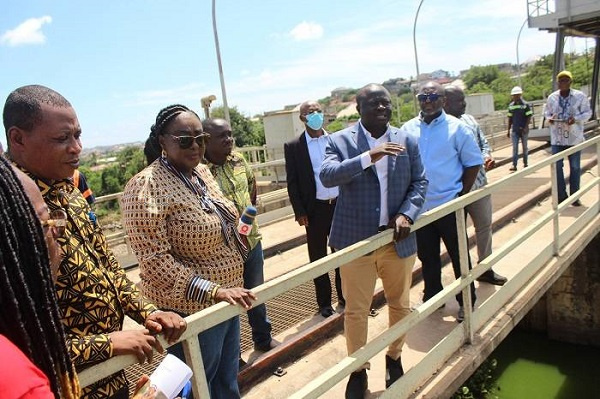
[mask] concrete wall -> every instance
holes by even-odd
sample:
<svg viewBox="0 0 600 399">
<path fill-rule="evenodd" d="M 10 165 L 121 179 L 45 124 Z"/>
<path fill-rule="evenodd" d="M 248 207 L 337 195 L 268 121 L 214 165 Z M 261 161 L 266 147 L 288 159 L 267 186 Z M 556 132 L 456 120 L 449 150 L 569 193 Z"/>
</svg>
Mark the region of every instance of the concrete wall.
<svg viewBox="0 0 600 399">
<path fill-rule="evenodd" d="M 585 345 L 600 346 L 600 236 L 596 236 L 574 262 L 556 282 L 525 318 L 520 322 L 520 327 L 536 331 L 546 331 L 549 338 L 559 341 Z"/>
<path fill-rule="evenodd" d="M 466 96 L 465 100 L 467 104 L 466 109 L 466 113 L 471 115 L 478 116 L 486 115 L 494 113 L 494 102 L 493 95 L 489 93 L 485 93 L 481 94 L 474 94 Z"/>
<path fill-rule="evenodd" d="M 284 157 L 283 148 L 284 143 L 294 138 L 304 131 L 304 126 L 299 118 L 299 110 L 293 110 L 291 111 L 283 111 L 271 114 L 265 115 L 263 119 L 266 146 L 269 151 L 269 153 L 273 155 L 274 159 L 280 159 Z"/>
</svg>

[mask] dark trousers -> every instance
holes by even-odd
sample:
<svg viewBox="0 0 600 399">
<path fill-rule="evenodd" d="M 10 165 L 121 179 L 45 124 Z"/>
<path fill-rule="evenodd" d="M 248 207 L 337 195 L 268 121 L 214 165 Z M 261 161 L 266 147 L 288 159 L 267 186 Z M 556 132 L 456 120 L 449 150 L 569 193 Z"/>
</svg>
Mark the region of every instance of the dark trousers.
<svg viewBox="0 0 600 399">
<path fill-rule="evenodd" d="M 307 243 L 310 263 L 327 256 L 327 245 L 328 237 L 330 232 L 333 215 L 335 208 L 335 204 L 322 203 L 317 200 L 313 213 L 308 218 L 309 223 L 306 227 Z M 314 279 L 317 302 L 319 309 L 331 305 L 331 283 L 328 274 L 324 274 Z M 343 298 L 339 268 L 335 268 L 335 284 L 338 300 L 343 302 Z"/>
<path fill-rule="evenodd" d="M 418 249 L 417 253 L 422 265 L 422 272 L 424 283 L 424 301 L 426 301 L 438 293 L 443 289 L 441 278 L 441 272 L 442 266 L 440 252 L 440 239 L 443 240 L 451 259 L 455 277 L 457 278 L 461 277 L 458 244 L 458 237 L 456 225 L 455 212 L 441 218 L 417 230 L 417 245 Z M 475 292 L 475 287 L 472 282 L 471 287 L 472 301 L 474 305 L 476 299 Z M 456 294 L 456 299 L 461 307 L 463 304 L 462 293 Z M 468 256 L 469 271 L 471 268 L 471 263 L 470 256 Z"/>
<path fill-rule="evenodd" d="M 265 304 L 254 306 L 247 312 L 248 320 L 251 327 L 253 342 L 259 345 L 267 345 L 272 341 L 271 332 L 272 328 L 271 323 L 268 317 Z M 243 281 L 244 279 L 244 288 L 251 289 L 256 287 L 264 283 L 264 260 L 262 246 L 260 240 L 257 245 L 251 250 L 244 264 Z"/>
</svg>

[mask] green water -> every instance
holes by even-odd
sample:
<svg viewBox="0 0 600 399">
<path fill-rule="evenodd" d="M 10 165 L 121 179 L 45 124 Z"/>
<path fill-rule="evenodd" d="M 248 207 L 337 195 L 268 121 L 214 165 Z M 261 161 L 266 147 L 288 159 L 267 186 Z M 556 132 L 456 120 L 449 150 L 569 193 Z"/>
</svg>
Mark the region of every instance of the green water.
<svg viewBox="0 0 600 399">
<path fill-rule="evenodd" d="M 545 335 L 515 330 L 507 337 L 490 357 L 497 360 L 498 364 L 494 374 L 498 376 L 493 394 L 499 399 L 591 399 L 600 398 L 600 348 L 567 344 L 550 340 Z"/>
</svg>

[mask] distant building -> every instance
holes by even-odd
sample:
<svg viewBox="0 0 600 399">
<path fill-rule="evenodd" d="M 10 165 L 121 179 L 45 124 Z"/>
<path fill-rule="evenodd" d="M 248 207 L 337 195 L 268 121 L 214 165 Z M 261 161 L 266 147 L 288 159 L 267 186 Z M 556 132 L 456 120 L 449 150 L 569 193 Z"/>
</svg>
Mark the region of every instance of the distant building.
<svg viewBox="0 0 600 399">
<path fill-rule="evenodd" d="M 489 93 L 482 93 L 480 94 L 468 94 L 465 98 L 467 104 L 465 113 L 478 117 L 491 114 L 495 112 L 493 94 Z"/>
<path fill-rule="evenodd" d="M 383 82 L 382 85 L 391 93 L 397 95 L 410 91 L 411 82 L 402 78 L 393 78 L 395 79 L 390 79 Z"/>
<path fill-rule="evenodd" d="M 289 109 L 269 112 L 264 114 L 263 121 L 265 136 L 265 145 L 270 153 L 273 154 L 273 159 L 280 159 L 284 157 L 283 150 L 284 143 L 294 138 L 304 131 L 304 125 L 299 118 L 300 113 L 299 109 L 300 105 L 298 104 L 293 109 Z"/>
<path fill-rule="evenodd" d="M 450 78 L 450 74 L 447 71 L 443 70 L 437 70 L 430 73 L 430 78 L 437 81 L 442 79 L 446 79 Z"/>
<path fill-rule="evenodd" d="M 354 89 L 345 87 L 339 87 L 331 91 L 331 97 L 336 100 L 341 101 L 345 95 L 350 93 L 355 90 Z"/>
</svg>

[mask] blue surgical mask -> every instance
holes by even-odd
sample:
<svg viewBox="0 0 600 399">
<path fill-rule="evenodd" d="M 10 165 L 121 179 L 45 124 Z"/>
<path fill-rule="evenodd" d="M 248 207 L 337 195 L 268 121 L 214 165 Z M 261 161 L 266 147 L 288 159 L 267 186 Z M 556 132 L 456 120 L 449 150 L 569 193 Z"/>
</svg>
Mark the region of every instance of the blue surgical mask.
<svg viewBox="0 0 600 399">
<path fill-rule="evenodd" d="M 323 113 L 319 112 L 314 112 L 307 115 L 306 116 L 306 125 L 310 128 L 314 130 L 319 130 L 321 129 L 323 125 L 324 119 Z"/>
</svg>

